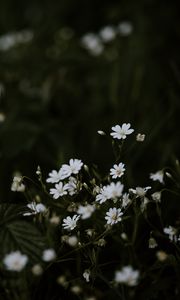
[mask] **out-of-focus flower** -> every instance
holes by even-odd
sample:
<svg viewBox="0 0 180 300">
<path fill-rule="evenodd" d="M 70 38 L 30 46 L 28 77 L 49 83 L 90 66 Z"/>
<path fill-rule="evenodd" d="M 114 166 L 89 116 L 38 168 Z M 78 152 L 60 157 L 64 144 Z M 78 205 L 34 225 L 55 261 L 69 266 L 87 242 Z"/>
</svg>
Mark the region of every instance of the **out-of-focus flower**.
<svg viewBox="0 0 180 300">
<path fill-rule="evenodd" d="M 128 124 L 124 123 L 124 124 L 121 125 L 123 126 L 117 125 L 113 127 L 112 128 L 113 132 L 109 134 L 115 139 L 126 139 L 126 136 L 132 133 L 133 131 L 134 133 L 134 129 L 129 128 L 131 127 L 131 125 L 129 122 Z"/>
<path fill-rule="evenodd" d="M 106 135 L 106 133 L 104 131 L 100 130 L 97 131 L 98 134 L 104 136 L 102 135 Z"/>
<path fill-rule="evenodd" d="M 87 49 L 91 55 L 97 56 L 101 54 L 103 52 L 104 48 L 103 44 L 102 43 L 100 37 L 93 33 L 89 33 L 85 35 L 81 38 L 81 43 L 83 47 Z"/>
<path fill-rule="evenodd" d="M 154 173 L 150 173 L 150 179 L 152 179 L 154 181 L 158 181 L 163 184 L 164 184 L 164 174 L 163 170 L 160 170 Z"/>
<path fill-rule="evenodd" d="M 61 225 L 65 228 L 63 229 L 72 230 L 77 226 L 77 221 L 79 220 L 80 216 L 76 215 L 75 214 L 72 218 L 69 216 L 67 216 L 67 217 L 63 219 L 63 224 Z"/>
<path fill-rule="evenodd" d="M 11 271 L 15 271 L 19 272 L 24 268 L 28 261 L 28 259 L 27 255 L 22 254 L 20 251 L 15 251 L 10 253 L 5 256 L 3 262 L 7 270 Z"/>
<path fill-rule="evenodd" d="M 127 21 L 123 21 L 125 22 L 121 22 L 118 26 L 118 31 L 121 36 L 128 36 L 133 32 L 133 28 L 132 23 L 131 23 Z"/>
<path fill-rule="evenodd" d="M 114 199 L 120 197 L 122 194 L 124 186 L 124 185 L 120 183 L 122 182 L 117 181 L 119 182 L 113 183 L 115 182 L 109 183 L 111 184 L 107 186 L 107 190 L 109 199 Z"/>
<path fill-rule="evenodd" d="M 67 189 L 68 193 L 72 196 L 76 194 L 77 192 L 77 188 L 78 182 L 76 178 L 71 176 L 70 178 L 69 176 L 69 182 L 67 184 Z"/>
<path fill-rule="evenodd" d="M 95 206 L 93 205 L 88 204 L 85 206 L 80 205 L 77 211 L 78 214 L 80 214 L 82 219 L 86 219 L 90 218 L 92 214 L 95 210 Z"/>
<path fill-rule="evenodd" d="M 36 264 L 32 267 L 31 271 L 32 270 L 33 275 L 38 276 L 42 274 L 43 272 L 43 270 L 40 264 Z"/>
<path fill-rule="evenodd" d="M 151 196 L 153 200 L 157 202 L 161 202 L 161 192 L 156 192 L 151 195 Z"/>
<path fill-rule="evenodd" d="M 110 208 L 108 212 L 106 214 L 105 219 L 107 220 L 107 224 L 113 225 L 121 221 L 122 219 L 121 217 L 123 214 L 120 208 L 118 209 L 114 207 L 115 208 Z"/>
<path fill-rule="evenodd" d="M 121 283 L 125 284 L 129 286 L 133 286 L 137 285 L 139 277 L 140 274 L 138 270 L 133 270 L 132 266 L 126 266 L 122 268 L 121 271 L 116 271 L 115 276 L 115 282 L 120 283 Z"/>
<path fill-rule="evenodd" d="M 123 176 L 125 170 L 124 166 L 126 166 L 122 163 L 117 164 L 119 165 L 116 164 L 112 166 L 114 167 L 110 169 L 110 174 L 114 179 L 119 178 L 122 176 Z"/>
<path fill-rule="evenodd" d="M 6 51 L 17 45 L 26 43 L 30 42 L 33 38 L 33 32 L 29 30 L 21 30 L 23 31 L 15 32 L 11 32 L 6 34 L 2 36 L 0 36 L 0 51 Z"/>
<path fill-rule="evenodd" d="M 103 28 L 102 28 L 99 33 L 99 35 L 102 41 L 106 43 L 107 42 L 109 42 L 115 39 L 116 35 L 116 29 L 112 26 L 107 26 Z"/>
<path fill-rule="evenodd" d="M 156 255 L 159 261 L 163 262 L 164 261 L 168 258 L 168 254 L 165 252 L 161 250 L 160 250 L 156 252 Z"/>
<path fill-rule="evenodd" d="M 125 208 L 131 201 L 130 197 L 129 199 L 129 194 L 128 193 L 124 193 L 122 197 L 122 207 Z"/>
<path fill-rule="evenodd" d="M 56 258 L 56 254 L 54 249 L 47 249 L 43 251 L 42 259 L 46 262 L 48 262 L 54 260 Z"/>
</svg>

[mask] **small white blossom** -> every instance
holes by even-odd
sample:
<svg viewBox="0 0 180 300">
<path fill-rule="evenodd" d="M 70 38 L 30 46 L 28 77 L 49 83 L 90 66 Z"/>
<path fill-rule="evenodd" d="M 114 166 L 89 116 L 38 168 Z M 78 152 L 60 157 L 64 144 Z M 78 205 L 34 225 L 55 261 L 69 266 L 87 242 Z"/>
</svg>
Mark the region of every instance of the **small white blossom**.
<svg viewBox="0 0 180 300">
<path fill-rule="evenodd" d="M 48 262 L 54 260 L 56 258 L 56 254 L 54 249 L 47 249 L 43 251 L 43 253 L 42 257 L 43 261 Z"/>
<path fill-rule="evenodd" d="M 110 199 L 114 199 L 120 197 L 122 194 L 124 186 L 125 185 L 121 184 L 121 182 L 117 181 L 119 182 L 114 183 L 113 181 L 110 185 L 107 186 L 108 198 Z"/>
<path fill-rule="evenodd" d="M 73 285 L 70 289 L 72 293 L 75 293 L 73 294 L 78 295 L 82 292 L 82 288 L 81 287 L 77 285 Z"/>
<path fill-rule="evenodd" d="M 140 134 L 139 132 L 136 136 L 136 141 L 141 142 L 143 142 L 145 139 L 145 134 Z"/>
<path fill-rule="evenodd" d="M 53 215 L 49 220 L 51 224 L 56 225 L 58 225 L 60 222 L 60 217 L 56 215 Z"/>
<path fill-rule="evenodd" d="M 69 177 L 69 182 L 67 184 L 67 189 L 68 193 L 72 196 L 76 194 L 77 192 L 77 186 L 78 182 L 76 178 L 74 177 Z"/>
<path fill-rule="evenodd" d="M 65 228 L 63 229 L 72 230 L 77 226 L 77 221 L 79 220 L 80 216 L 76 215 L 75 214 L 72 218 L 69 216 L 67 216 L 67 217 L 63 219 L 63 224 L 61 225 Z"/>
<path fill-rule="evenodd" d="M 64 186 L 62 182 L 60 182 L 54 186 L 56 187 L 51 189 L 50 190 L 50 194 L 52 194 L 54 199 L 58 199 L 58 198 L 63 196 L 67 194 L 68 185 L 66 183 Z"/>
<path fill-rule="evenodd" d="M 122 220 L 121 216 L 124 214 L 122 213 L 120 208 L 118 209 L 114 207 L 115 208 L 110 208 L 108 212 L 106 214 L 105 219 L 107 220 L 107 224 L 113 225 L 121 221 Z"/>
<path fill-rule="evenodd" d="M 159 261 L 163 262 L 168 258 L 168 254 L 165 252 L 161 250 L 160 250 L 156 252 L 156 255 Z"/>
<path fill-rule="evenodd" d="M 5 121 L 6 117 L 6 115 L 2 112 L 0 112 L 0 123 L 3 123 Z M 1 95 L 1 90 L 0 92 L 0 97 Z"/>
<path fill-rule="evenodd" d="M 14 251 L 16 252 L 12 252 L 6 255 L 3 261 L 4 264 L 7 270 L 20 272 L 25 266 L 26 265 L 28 261 L 28 257 L 20 252 L 21 251 Z"/>
<path fill-rule="evenodd" d="M 65 179 L 66 178 L 67 178 L 73 174 L 78 174 L 81 169 L 83 165 L 82 161 L 78 159 L 70 159 L 69 162 L 69 164 L 63 164 L 59 171 L 60 173 L 61 180 Z"/>
<path fill-rule="evenodd" d="M 80 214 L 82 219 L 86 219 L 90 218 L 92 214 L 95 210 L 95 206 L 93 205 L 88 204 L 85 206 L 80 205 L 77 211 L 78 214 Z"/>
<path fill-rule="evenodd" d="M 53 171 L 49 173 L 49 176 L 46 180 L 46 182 L 51 183 L 56 183 L 60 181 L 61 179 L 61 175 L 59 170 L 58 172 L 55 170 L 51 170 Z"/>
<path fill-rule="evenodd" d="M 163 229 L 164 233 L 168 235 L 170 240 L 173 241 L 175 241 L 176 243 L 177 239 L 176 235 L 177 231 L 176 228 L 175 228 L 171 226 L 167 227 L 166 227 Z"/>
<path fill-rule="evenodd" d="M 22 182 L 22 177 L 20 176 L 14 176 L 13 181 L 11 187 L 11 191 L 18 192 L 24 192 L 25 190 L 25 186 Z"/>
<path fill-rule="evenodd" d="M 122 197 L 122 207 L 125 208 L 131 201 L 130 197 L 129 199 L 129 194 L 128 193 L 124 193 Z"/>
<path fill-rule="evenodd" d="M 10 32 L 6 34 L 1 36 L 0 39 L 0 51 L 7 51 L 17 45 L 18 45 L 22 43 L 27 43 L 32 40 L 33 36 L 33 32 L 29 30 L 21 30 L 23 31 L 15 32 Z"/>
<path fill-rule="evenodd" d="M 121 271 L 116 271 L 115 276 L 115 282 L 120 283 L 121 283 L 125 284 L 129 286 L 133 286 L 137 285 L 139 277 L 139 271 L 137 270 L 132 270 L 134 269 L 130 266 L 126 266 L 122 268 Z"/>
<path fill-rule="evenodd" d="M 86 282 L 89 282 L 90 280 L 90 275 L 91 273 L 89 269 L 88 269 L 84 271 L 83 276 L 85 278 Z"/>
<path fill-rule="evenodd" d="M 45 205 L 44 205 L 41 203 L 35 204 L 37 203 L 34 202 L 27 204 L 27 207 L 32 211 L 30 212 L 25 213 L 22 215 L 26 216 L 33 215 L 44 212 L 45 210 L 46 212 L 46 208 Z"/>
<path fill-rule="evenodd" d="M 128 36 L 132 33 L 133 29 L 133 27 L 131 23 L 127 21 L 123 21 L 125 22 L 121 22 L 118 26 L 118 30 L 121 36 Z"/>
<path fill-rule="evenodd" d="M 151 187 L 149 186 L 147 187 L 143 187 L 145 188 L 139 187 L 138 187 L 135 189 L 129 189 L 129 191 L 136 195 L 136 196 L 141 198 L 145 197 L 146 194 L 149 189 L 151 189 Z"/>
<path fill-rule="evenodd" d="M 82 44 L 82 46 L 88 50 L 90 54 L 95 55 L 93 56 L 97 56 L 100 55 L 103 51 L 104 47 L 99 37 L 93 33 L 89 33 L 85 35 L 84 35 L 81 40 Z"/>
<path fill-rule="evenodd" d="M 78 244 L 78 240 L 77 236 L 73 235 L 74 236 L 68 236 L 66 240 L 66 242 L 69 246 L 74 247 Z"/>
<path fill-rule="evenodd" d="M 126 136 L 130 134 L 135 130 L 130 128 L 131 124 L 129 122 L 128 124 L 124 123 L 124 124 L 121 125 L 123 126 L 117 125 L 113 127 L 112 126 L 112 130 L 115 131 L 109 134 L 115 139 L 126 139 Z"/>
<path fill-rule="evenodd" d="M 151 195 L 151 196 L 153 200 L 157 202 L 161 202 L 161 192 L 156 192 Z"/>
<path fill-rule="evenodd" d="M 114 27 L 112 26 L 107 26 L 103 28 L 102 28 L 99 33 L 99 35 L 102 41 L 106 43 L 107 42 L 109 42 L 115 39 L 116 35 L 116 31 Z"/>
<path fill-rule="evenodd" d="M 104 187 L 100 189 L 100 193 L 97 195 L 96 196 L 96 201 L 100 203 L 101 204 L 108 200 L 109 198 L 109 194 L 108 187 L 104 186 Z M 96 188 L 97 190 L 97 187 Z"/>
<path fill-rule="evenodd" d="M 122 163 L 117 164 L 119 165 L 116 164 L 112 166 L 114 167 L 110 169 L 110 174 L 114 179 L 119 178 L 122 176 L 123 176 L 125 170 L 124 166 L 126 166 Z"/>
<path fill-rule="evenodd" d="M 163 184 L 164 184 L 164 174 L 163 170 L 161 170 L 154 173 L 151 173 L 150 175 L 150 179 L 152 179 L 154 181 L 158 181 Z"/>
<path fill-rule="evenodd" d="M 106 133 L 104 131 L 100 130 L 97 131 L 98 134 L 104 136 L 102 135 L 106 135 Z"/>
</svg>

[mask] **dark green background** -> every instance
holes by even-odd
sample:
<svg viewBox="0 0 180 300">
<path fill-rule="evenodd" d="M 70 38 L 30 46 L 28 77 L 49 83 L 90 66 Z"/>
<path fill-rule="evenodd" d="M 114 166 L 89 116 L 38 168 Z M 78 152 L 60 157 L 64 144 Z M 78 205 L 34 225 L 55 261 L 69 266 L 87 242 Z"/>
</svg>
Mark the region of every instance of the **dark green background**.
<svg viewBox="0 0 180 300">
<path fill-rule="evenodd" d="M 108 171 L 113 161 L 110 143 L 96 134 L 97 129 L 110 130 L 111 126 L 125 122 L 130 122 L 137 133 L 141 132 L 147 135 L 146 141 L 142 144 L 132 145 L 133 137 L 128 140 L 123 160 L 129 167 L 128 175 L 130 184 L 145 184 L 150 173 L 172 163 L 179 155 L 179 147 L 180 77 L 180 32 L 179 1 L 105 1 L 78 1 L 68 0 L 64 1 L 36 0 L 28 2 L 24 1 L 2 0 L 0 6 L 0 34 L 4 35 L 10 32 L 28 29 L 34 31 L 34 39 L 30 43 L 18 45 L 5 52 L 0 52 L 0 82 L 5 86 L 5 92 L 0 99 L 0 111 L 5 113 L 6 118 L 5 122 L 0 124 L 0 193 L 2 202 L 15 196 L 9 191 L 13 172 L 17 170 L 21 171 L 23 175 L 34 176 L 37 166 L 40 165 L 45 175 L 53 168 L 57 168 L 71 157 L 81 158 L 85 163 L 97 162 L 103 171 Z M 104 53 L 98 57 L 91 56 L 80 45 L 80 37 L 88 32 L 97 32 L 106 25 L 116 25 L 125 20 L 132 22 L 134 28 L 133 34 L 127 37 L 119 37 L 111 44 L 107 46 Z M 71 39 L 63 39 L 62 34 L 62 28 L 70 28 L 73 33 Z"/>
</svg>

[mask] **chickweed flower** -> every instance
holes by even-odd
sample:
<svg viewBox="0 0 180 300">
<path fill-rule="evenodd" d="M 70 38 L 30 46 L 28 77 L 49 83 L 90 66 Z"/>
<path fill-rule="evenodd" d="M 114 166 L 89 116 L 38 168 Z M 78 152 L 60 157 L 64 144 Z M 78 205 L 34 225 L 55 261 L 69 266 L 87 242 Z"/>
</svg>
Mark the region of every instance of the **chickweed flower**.
<svg viewBox="0 0 180 300">
<path fill-rule="evenodd" d="M 109 199 L 114 199 L 120 197 L 122 194 L 124 186 L 125 185 L 121 184 L 121 182 L 117 181 L 119 182 L 114 183 L 113 181 L 110 185 L 107 186 L 107 190 Z"/>
<path fill-rule="evenodd" d="M 109 198 L 109 193 L 108 188 L 109 187 L 105 186 L 104 187 L 100 189 L 100 193 L 96 195 L 96 201 L 100 203 L 101 204 L 108 200 Z"/>
<path fill-rule="evenodd" d="M 177 231 L 176 228 L 175 228 L 171 226 L 167 227 L 166 227 L 163 229 L 164 233 L 168 235 L 170 240 L 173 241 L 175 241 L 176 243 L 177 239 L 176 235 Z"/>
<path fill-rule="evenodd" d="M 32 211 L 30 212 L 25 213 L 22 215 L 27 216 L 34 215 L 40 213 L 47 211 L 46 210 L 45 204 L 44 206 L 42 203 L 35 204 L 37 203 L 33 202 L 28 204 L 27 203 L 27 207 Z"/>
<path fill-rule="evenodd" d="M 88 50 L 90 54 L 94 56 L 98 56 L 103 52 L 104 48 L 104 47 L 102 43 L 100 37 L 93 33 L 87 33 L 87 34 L 83 36 L 81 40 L 82 46 Z"/>
<path fill-rule="evenodd" d="M 122 220 L 121 216 L 124 214 L 122 213 L 120 208 L 118 209 L 114 207 L 115 208 L 110 208 L 108 212 L 106 214 L 105 219 L 107 220 L 107 224 L 113 225 L 121 221 Z"/>
<path fill-rule="evenodd" d="M 102 28 L 99 33 L 99 35 L 102 41 L 106 43 L 107 42 L 109 42 L 115 39 L 116 35 L 116 31 L 114 27 L 112 26 L 107 26 L 103 28 Z"/>
<path fill-rule="evenodd" d="M 115 139 L 126 139 L 126 136 L 132 133 L 133 131 L 134 133 L 134 129 L 129 128 L 131 127 L 131 124 L 129 123 L 126 124 L 127 123 L 122 124 L 122 126 L 118 125 L 117 125 L 113 127 L 112 128 L 113 132 L 109 134 Z"/>
<path fill-rule="evenodd" d="M 17 175 L 18 176 L 14 176 L 13 181 L 11 187 L 11 191 L 18 192 L 24 192 L 25 190 L 25 186 L 22 181 L 22 177 Z"/>
<path fill-rule="evenodd" d="M 72 217 L 68 216 L 67 217 L 63 219 L 63 224 L 61 225 L 65 228 L 63 229 L 72 230 L 77 226 L 77 221 L 78 221 L 80 217 L 79 215 L 75 215 L 71 218 Z"/>
<path fill-rule="evenodd" d="M 138 270 L 133 270 L 132 266 L 126 266 L 122 268 L 121 271 L 116 271 L 115 276 L 115 282 L 120 283 L 121 283 L 125 284 L 129 286 L 133 286 L 137 285 L 139 277 L 139 275 L 140 275 Z"/>
<path fill-rule="evenodd" d="M 124 193 L 122 197 L 122 207 L 125 208 L 131 201 L 130 197 L 129 199 L 129 194 L 128 193 Z"/>
<path fill-rule="evenodd" d="M 136 136 L 136 141 L 141 142 L 143 142 L 145 139 L 145 134 L 140 134 L 139 132 Z"/>
<path fill-rule="evenodd" d="M 43 261 L 48 262 L 54 260 L 56 258 L 56 254 L 54 249 L 47 249 L 43 251 L 43 253 L 42 257 Z"/>
<path fill-rule="evenodd" d="M 81 215 L 81 219 L 86 219 L 90 218 L 92 214 L 95 210 L 95 206 L 93 205 L 88 204 L 85 206 L 80 205 L 77 211 L 77 213 Z"/>
<path fill-rule="evenodd" d="M 63 164 L 59 172 L 60 172 L 61 181 L 62 180 L 64 179 L 67 178 L 73 174 L 78 174 L 81 169 L 83 165 L 82 161 L 78 159 L 70 159 L 69 161 L 69 165 L 67 164 Z"/>
<path fill-rule="evenodd" d="M 124 166 L 126 166 L 122 163 L 117 164 L 119 165 L 116 164 L 112 166 L 114 167 L 110 169 L 110 175 L 111 175 L 113 179 L 120 178 L 122 176 L 123 176 L 125 170 Z"/>
<path fill-rule="evenodd" d="M 67 194 L 68 185 L 66 183 L 64 186 L 62 182 L 60 182 L 54 186 L 56 187 L 51 189 L 50 190 L 50 194 L 52 194 L 54 199 L 58 199 L 58 198 L 63 196 Z"/>
<path fill-rule="evenodd" d="M 7 270 L 11 271 L 15 271 L 19 272 L 24 268 L 28 261 L 28 259 L 27 255 L 22 254 L 20 251 L 14 251 L 16 252 L 12 252 L 6 255 L 3 261 L 4 264 Z"/>
<path fill-rule="evenodd" d="M 163 184 L 164 184 L 164 174 L 163 170 L 160 170 L 154 173 L 150 173 L 150 179 L 152 179 L 154 181 L 158 181 Z"/>
<path fill-rule="evenodd" d="M 77 192 L 77 188 L 78 182 L 76 178 L 71 176 L 70 178 L 69 176 L 69 182 L 67 184 L 67 189 L 68 193 L 72 196 L 76 194 Z"/>
<path fill-rule="evenodd" d="M 49 176 L 46 180 L 46 182 L 51 183 L 56 183 L 60 181 L 61 179 L 61 175 L 59 171 L 57 172 L 56 170 L 52 170 L 49 174 Z"/>
<path fill-rule="evenodd" d="M 91 273 L 89 269 L 86 269 L 83 274 L 84 279 L 85 277 L 86 282 L 89 282 L 90 280 L 90 275 Z"/>
<path fill-rule="evenodd" d="M 32 268 L 31 270 L 33 274 L 33 275 L 38 276 L 42 274 L 43 272 L 43 270 L 40 264 L 35 264 Z"/>
<path fill-rule="evenodd" d="M 151 196 L 153 200 L 157 202 L 161 202 L 161 192 L 154 192 Z"/>
</svg>

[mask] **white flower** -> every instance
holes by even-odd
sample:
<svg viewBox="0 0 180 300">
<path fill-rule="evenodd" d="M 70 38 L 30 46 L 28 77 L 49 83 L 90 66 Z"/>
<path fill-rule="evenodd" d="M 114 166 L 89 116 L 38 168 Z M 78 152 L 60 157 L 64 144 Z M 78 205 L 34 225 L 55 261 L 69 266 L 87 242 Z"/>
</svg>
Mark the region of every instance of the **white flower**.
<svg viewBox="0 0 180 300">
<path fill-rule="evenodd" d="M 60 181 L 61 179 L 61 175 L 59 170 L 58 172 L 55 170 L 51 170 L 53 171 L 49 173 L 49 176 L 46 180 L 46 182 L 51 183 L 56 183 Z"/>
<path fill-rule="evenodd" d="M 54 249 L 47 249 L 43 251 L 43 253 L 42 257 L 43 261 L 49 262 L 50 261 L 54 260 L 56 258 L 56 254 Z"/>
<path fill-rule="evenodd" d="M 32 211 L 30 212 L 25 213 L 22 215 L 27 216 L 32 215 L 46 211 L 46 209 L 45 205 L 44 205 L 41 203 L 35 204 L 37 203 L 34 202 L 27 204 L 27 207 Z"/>
<path fill-rule="evenodd" d="M 103 42 L 109 42 L 115 39 L 116 35 L 116 31 L 114 27 L 112 26 L 107 26 L 103 28 L 102 28 L 99 33 L 99 35 Z"/>
<path fill-rule="evenodd" d="M 163 229 L 164 233 L 168 235 L 170 240 L 173 241 L 177 242 L 175 241 L 177 241 L 176 232 L 177 232 L 176 228 L 175 228 L 171 226 L 167 227 L 166 227 Z"/>
<path fill-rule="evenodd" d="M 161 192 L 156 192 L 151 195 L 151 196 L 153 200 L 157 202 L 161 202 Z"/>
<path fill-rule="evenodd" d="M 109 194 L 108 189 L 105 185 L 104 187 L 100 189 L 100 193 L 96 196 L 96 201 L 100 203 L 101 204 L 108 200 L 109 198 Z"/>
<path fill-rule="evenodd" d="M 22 182 L 22 177 L 20 176 L 14 176 L 13 181 L 11 187 L 11 191 L 18 192 L 24 192 L 25 190 L 25 186 Z"/>
<path fill-rule="evenodd" d="M 124 185 L 120 183 L 122 182 L 117 181 L 119 182 L 114 183 L 113 181 L 110 185 L 107 186 L 108 198 L 109 199 L 111 199 L 112 197 L 112 199 L 120 197 L 122 194 L 122 193 L 124 186 Z"/>
<path fill-rule="evenodd" d="M 155 173 L 151 173 L 150 175 L 150 179 L 152 179 L 154 181 L 158 181 L 163 184 L 164 182 L 164 177 L 163 179 L 164 175 L 164 174 L 163 170 L 160 170 Z"/>
<path fill-rule="evenodd" d="M 69 216 L 67 216 L 67 217 L 63 219 L 63 224 L 61 225 L 65 228 L 63 229 L 73 230 L 77 225 L 77 221 L 79 220 L 80 216 L 76 215 L 75 214 L 72 218 Z"/>
<path fill-rule="evenodd" d="M 143 187 L 145 188 L 139 187 L 138 187 L 135 189 L 129 189 L 129 191 L 136 195 L 136 196 L 141 198 L 145 197 L 146 194 L 149 189 L 151 189 L 151 187 L 149 186 L 147 187 Z"/>
<path fill-rule="evenodd" d="M 127 21 L 123 21 L 125 22 L 121 22 L 118 26 L 118 30 L 121 36 L 127 36 L 131 34 L 133 30 L 133 27 L 131 23 Z"/>
<path fill-rule="evenodd" d="M 2 112 L 0 112 L 0 123 L 3 123 L 5 121 L 6 117 L 6 115 Z M 0 97 L 1 95 L 1 89 L 0 91 Z"/>
<path fill-rule="evenodd" d="M 14 271 L 20 271 L 24 268 L 28 261 L 28 257 L 20 252 L 21 251 L 14 251 L 16 252 L 12 252 L 6 255 L 3 261 L 4 265 L 5 265 L 7 270 Z"/>
<path fill-rule="evenodd" d="M 15 32 L 10 32 L 6 34 L 1 36 L 0 39 L 0 51 L 6 51 L 15 46 L 22 43 L 26 43 L 32 40 L 33 36 L 33 32 L 29 30 L 21 30 L 23 31 Z"/>
<path fill-rule="evenodd" d="M 85 206 L 80 205 L 77 211 L 78 214 L 80 214 L 82 219 L 86 219 L 90 218 L 92 214 L 95 210 L 95 206 L 93 205 L 88 204 Z"/>
<path fill-rule="evenodd" d="M 110 208 L 108 212 L 106 214 L 105 219 L 107 220 L 107 224 L 113 225 L 121 221 L 122 220 L 121 216 L 124 214 L 122 213 L 120 208 L 118 209 L 114 207 L 115 208 Z"/>
<path fill-rule="evenodd" d="M 122 197 L 122 207 L 125 208 L 131 201 L 130 197 L 129 199 L 129 194 L 128 193 L 124 193 Z"/>
<path fill-rule="evenodd" d="M 81 40 L 82 44 L 84 47 L 85 48 L 89 51 L 89 53 L 95 56 L 96 56 L 100 55 L 103 51 L 104 48 L 102 43 L 99 37 L 93 33 L 89 33 L 85 35 L 84 35 Z"/>
<path fill-rule="evenodd" d="M 62 182 L 60 182 L 54 186 L 56 187 L 51 189 L 50 190 L 50 194 L 52 194 L 54 199 L 58 199 L 58 198 L 67 194 L 67 189 L 68 187 L 66 183 L 64 186 Z"/>
<path fill-rule="evenodd" d="M 69 177 L 69 182 L 67 184 L 67 190 L 68 192 L 71 196 L 77 193 L 77 183 L 78 183 L 76 178 L 72 177 Z"/>
<path fill-rule="evenodd" d="M 68 236 L 66 240 L 66 242 L 69 246 L 74 247 L 78 244 L 78 240 L 77 236 L 73 235 L 74 236 Z"/>
<path fill-rule="evenodd" d="M 115 276 L 115 282 L 119 283 L 123 283 L 129 286 L 133 286 L 137 285 L 137 284 L 139 277 L 139 271 L 137 270 L 132 270 L 134 269 L 130 266 L 126 266 L 122 268 L 121 271 L 116 271 Z"/>
<path fill-rule="evenodd" d="M 112 177 L 112 178 L 116 179 L 117 177 L 121 178 L 119 177 L 123 176 L 125 170 L 124 166 L 126 166 L 122 163 L 117 164 L 119 165 L 116 164 L 112 166 L 114 167 L 110 169 L 110 174 Z"/>
<path fill-rule="evenodd" d="M 126 136 L 130 134 L 134 131 L 134 129 L 130 129 L 131 124 L 129 122 L 128 124 L 124 123 L 124 124 L 121 125 L 123 126 L 117 125 L 113 127 L 112 126 L 112 130 L 115 131 L 109 134 L 115 139 L 126 139 Z"/>
<path fill-rule="evenodd" d="M 83 165 L 82 161 L 78 159 L 70 159 L 69 161 L 69 165 L 67 164 L 63 164 L 60 170 L 60 175 L 62 181 L 64 179 L 67 178 L 73 174 L 78 174 Z"/>
<path fill-rule="evenodd" d="M 84 271 L 83 276 L 85 278 L 86 282 L 89 282 L 90 280 L 90 275 L 91 273 L 89 269 L 88 269 Z"/>
<path fill-rule="evenodd" d="M 136 141 L 141 142 L 143 142 L 145 139 L 145 134 L 140 134 L 139 132 L 136 136 Z"/>
</svg>

